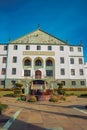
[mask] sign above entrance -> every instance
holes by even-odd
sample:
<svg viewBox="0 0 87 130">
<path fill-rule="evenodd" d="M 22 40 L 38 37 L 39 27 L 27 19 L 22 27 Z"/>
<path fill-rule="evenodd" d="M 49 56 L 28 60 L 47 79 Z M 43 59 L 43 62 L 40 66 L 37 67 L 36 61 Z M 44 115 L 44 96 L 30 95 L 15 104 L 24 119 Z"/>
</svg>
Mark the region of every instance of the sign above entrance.
<svg viewBox="0 0 87 130">
<path fill-rule="evenodd" d="M 44 51 L 40 52 L 32 51 L 25 51 L 24 50 L 23 55 L 44 55 L 49 56 L 47 55 L 52 56 L 56 55 L 55 54 L 55 52 L 50 52 Z"/>
</svg>

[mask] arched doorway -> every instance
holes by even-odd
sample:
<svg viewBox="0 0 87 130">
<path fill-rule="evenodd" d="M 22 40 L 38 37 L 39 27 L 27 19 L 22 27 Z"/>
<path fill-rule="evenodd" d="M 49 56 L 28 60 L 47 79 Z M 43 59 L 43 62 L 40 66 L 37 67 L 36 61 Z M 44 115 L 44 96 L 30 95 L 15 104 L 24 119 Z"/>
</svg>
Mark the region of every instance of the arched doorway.
<svg viewBox="0 0 87 130">
<path fill-rule="evenodd" d="M 42 72 L 39 70 L 38 69 L 35 73 L 35 79 L 41 79 L 42 75 Z"/>
</svg>

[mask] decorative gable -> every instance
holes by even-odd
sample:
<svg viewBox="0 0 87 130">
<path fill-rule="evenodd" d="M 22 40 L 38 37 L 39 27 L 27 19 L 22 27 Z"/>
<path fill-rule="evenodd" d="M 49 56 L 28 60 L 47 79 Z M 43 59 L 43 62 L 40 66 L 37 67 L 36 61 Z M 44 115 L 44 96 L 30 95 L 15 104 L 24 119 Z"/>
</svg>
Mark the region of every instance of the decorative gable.
<svg viewBox="0 0 87 130">
<path fill-rule="evenodd" d="M 25 35 L 15 40 L 10 42 L 11 43 L 22 43 L 20 44 L 25 43 L 36 44 L 34 43 L 39 44 L 67 44 L 65 42 L 47 33 L 39 29 L 35 31 Z"/>
</svg>

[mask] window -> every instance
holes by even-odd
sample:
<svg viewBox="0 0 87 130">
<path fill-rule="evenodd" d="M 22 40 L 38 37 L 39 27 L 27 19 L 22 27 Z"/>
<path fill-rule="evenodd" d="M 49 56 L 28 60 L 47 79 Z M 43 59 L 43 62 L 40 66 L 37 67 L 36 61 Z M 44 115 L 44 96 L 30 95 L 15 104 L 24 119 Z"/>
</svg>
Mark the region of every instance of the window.
<svg viewBox="0 0 87 130">
<path fill-rule="evenodd" d="M 12 68 L 12 75 L 16 75 L 16 68 Z"/>
<path fill-rule="evenodd" d="M 85 85 L 85 81 L 80 81 L 80 85 Z"/>
<path fill-rule="evenodd" d="M 72 81 L 71 84 L 72 85 L 76 86 L 74 85 L 76 85 L 76 81 Z"/>
<path fill-rule="evenodd" d="M 1 83 L 1 85 L 5 85 L 5 80 L 2 80 Z"/>
<path fill-rule="evenodd" d="M 80 69 L 79 71 L 80 75 L 84 75 L 83 69 Z"/>
<path fill-rule="evenodd" d="M 24 70 L 24 76 L 30 76 L 31 75 L 31 71 L 29 70 Z"/>
<path fill-rule="evenodd" d="M 1 74 L 4 75 L 6 74 L 6 68 L 2 68 L 2 70 Z"/>
<path fill-rule="evenodd" d="M 31 65 L 31 61 L 27 59 L 27 60 L 24 61 L 24 66 L 30 66 Z"/>
<path fill-rule="evenodd" d="M 37 46 L 37 50 L 41 50 L 41 46 Z"/>
<path fill-rule="evenodd" d="M 74 58 L 70 58 L 70 64 L 74 64 Z"/>
<path fill-rule="evenodd" d="M 64 51 L 64 47 L 62 46 L 60 46 L 60 51 Z"/>
<path fill-rule="evenodd" d="M 47 60 L 46 62 L 46 66 L 53 66 L 53 64 L 51 60 Z"/>
<path fill-rule="evenodd" d="M 14 80 L 11 81 L 12 85 L 15 85 L 16 81 Z"/>
<path fill-rule="evenodd" d="M 79 64 L 83 64 L 83 62 L 82 58 L 79 58 Z"/>
<path fill-rule="evenodd" d="M 64 86 L 66 84 L 65 81 L 61 81 L 61 82 Z"/>
<path fill-rule="evenodd" d="M 78 47 L 78 52 L 81 52 L 81 47 Z"/>
<path fill-rule="evenodd" d="M 7 57 L 3 57 L 3 61 L 1 62 L 6 63 L 7 61 Z"/>
<path fill-rule="evenodd" d="M 17 57 L 15 55 L 13 58 L 13 63 L 16 63 L 17 61 Z"/>
<path fill-rule="evenodd" d="M 14 50 L 17 50 L 18 48 L 18 46 L 16 45 L 14 45 Z"/>
<path fill-rule="evenodd" d="M 52 50 L 52 46 L 48 46 L 48 50 Z"/>
<path fill-rule="evenodd" d="M 8 46 L 6 44 L 4 47 L 4 50 L 7 50 L 8 48 Z"/>
<path fill-rule="evenodd" d="M 61 71 L 61 75 L 65 75 L 65 69 L 62 68 L 60 71 Z"/>
<path fill-rule="evenodd" d="M 64 57 L 60 57 L 60 63 L 63 64 L 64 64 Z"/>
<path fill-rule="evenodd" d="M 75 75 L 75 69 L 71 69 L 71 75 Z"/>
<path fill-rule="evenodd" d="M 46 76 L 53 76 L 53 70 L 46 70 Z"/>
<path fill-rule="evenodd" d="M 42 64 L 41 60 L 36 60 L 35 63 L 36 66 L 42 66 Z"/>
<path fill-rule="evenodd" d="M 73 47 L 70 47 L 70 51 L 73 52 Z"/>
<path fill-rule="evenodd" d="M 30 46 L 28 45 L 26 45 L 26 50 L 30 50 Z"/>
</svg>

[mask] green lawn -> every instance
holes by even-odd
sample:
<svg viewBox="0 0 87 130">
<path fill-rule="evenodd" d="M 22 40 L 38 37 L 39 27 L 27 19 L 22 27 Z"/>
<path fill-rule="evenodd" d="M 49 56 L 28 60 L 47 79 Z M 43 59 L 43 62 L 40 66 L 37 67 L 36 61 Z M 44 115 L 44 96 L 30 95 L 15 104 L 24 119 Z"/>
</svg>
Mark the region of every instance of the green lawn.
<svg viewBox="0 0 87 130">
<path fill-rule="evenodd" d="M 1 97 L 8 94 L 13 94 L 13 91 L 4 91 L 0 90 L 0 97 Z"/>
<path fill-rule="evenodd" d="M 73 95 L 80 96 L 82 94 L 87 94 L 87 91 L 65 91 L 66 95 Z"/>
</svg>

